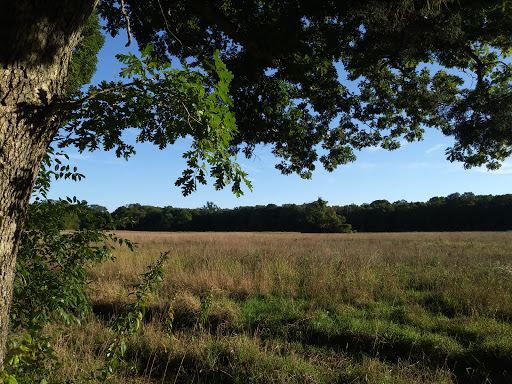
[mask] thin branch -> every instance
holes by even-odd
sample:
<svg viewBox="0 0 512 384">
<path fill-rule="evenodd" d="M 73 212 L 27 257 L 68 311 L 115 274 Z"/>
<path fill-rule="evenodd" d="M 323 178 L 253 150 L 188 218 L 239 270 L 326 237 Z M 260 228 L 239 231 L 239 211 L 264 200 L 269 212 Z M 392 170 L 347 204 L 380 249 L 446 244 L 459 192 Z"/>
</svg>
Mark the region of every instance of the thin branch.
<svg viewBox="0 0 512 384">
<path fill-rule="evenodd" d="M 124 0 L 121 0 L 121 9 L 122 13 L 124 16 L 125 17 L 127 30 L 128 40 L 127 44 L 124 46 L 128 47 L 130 45 L 132 41 L 132 37 L 130 27 L 130 21 L 124 6 Z"/>
<path fill-rule="evenodd" d="M 182 45 L 184 45 L 183 44 L 179 38 L 171 31 L 161 4 L 160 1 L 161 0 L 158 0 L 158 2 L 162 16 L 164 19 L 167 31 Z"/>
<path fill-rule="evenodd" d="M 90 100 L 94 99 L 104 94 L 122 89 L 128 87 L 141 84 L 141 81 L 134 81 L 134 82 L 123 84 L 105 89 L 86 96 L 80 99 L 73 101 L 61 103 L 54 103 L 48 106 L 48 112 L 51 114 L 58 111 L 67 111 L 76 109 L 86 102 Z"/>
<path fill-rule="evenodd" d="M 187 123 L 191 129 L 192 128 L 193 128 L 191 124 L 190 119 L 194 120 L 196 123 L 201 124 L 201 121 L 197 119 L 193 116 L 190 113 L 188 109 L 184 103 L 183 102 L 181 103 L 187 113 Z"/>
</svg>

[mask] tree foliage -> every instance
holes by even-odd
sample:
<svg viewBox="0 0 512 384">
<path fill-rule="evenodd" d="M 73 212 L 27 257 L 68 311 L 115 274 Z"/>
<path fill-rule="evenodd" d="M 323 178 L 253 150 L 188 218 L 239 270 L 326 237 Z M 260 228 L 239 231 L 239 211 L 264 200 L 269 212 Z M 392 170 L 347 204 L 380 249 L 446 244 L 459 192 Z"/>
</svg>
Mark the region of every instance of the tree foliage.
<svg viewBox="0 0 512 384">
<path fill-rule="evenodd" d="M 51 179 L 58 178 L 78 179 L 76 170 L 60 174 L 60 169 L 69 169 L 68 165 L 64 165 L 59 161 L 58 166 L 50 168 L 42 166 L 34 193 L 35 201 L 28 209 L 25 226 L 17 256 L 16 273 L 14 284 L 14 294 L 10 314 L 11 319 L 6 360 L 6 370 L 0 372 L 0 379 L 13 380 L 13 374 L 19 379 L 15 382 L 24 383 L 43 382 L 51 377 L 53 367 L 57 362 L 52 346 L 51 337 L 43 335 L 42 331 L 49 322 L 56 321 L 68 324 L 79 321 L 91 311 L 89 298 L 88 269 L 109 259 L 113 259 L 114 244 L 124 244 L 133 249 L 133 244 L 129 241 L 119 238 L 111 231 L 119 225 L 126 225 L 127 219 L 113 220 L 109 214 L 105 220 L 101 212 L 74 198 L 55 201 L 39 200 L 47 196 Z M 70 224 L 69 217 L 76 218 L 81 226 L 72 231 L 64 231 Z M 50 165 L 53 153 L 49 151 L 44 165 Z"/>
<path fill-rule="evenodd" d="M 104 46 L 105 37 L 101 32 L 99 19 L 97 12 L 93 12 L 82 32 L 82 37 L 81 41 L 75 49 L 69 67 L 68 78 L 66 86 L 66 94 L 71 95 L 79 90 L 82 86 L 90 83 L 93 75 L 96 71 L 96 67 L 98 59 L 97 57 L 99 50 Z"/>
<path fill-rule="evenodd" d="M 327 206 L 327 202 L 319 197 L 318 200 L 306 205 L 305 212 L 305 216 L 307 227 L 310 232 L 332 233 L 345 232 L 350 232 L 351 225 L 345 224 L 345 218 L 338 216 L 335 210 L 331 207 Z"/>
<path fill-rule="evenodd" d="M 303 205 L 287 204 L 279 206 L 273 204 L 222 209 L 210 202 L 204 207 L 197 209 L 145 206 L 138 204 L 131 204 L 120 207 L 113 211 L 112 216 L 118 218 L 134 218 L 131 223 L 122 228 L 132 230 L 173 231 L 272 231 L 325 232 L 347 232 L 351 229 L 361 232 L 439 231 L 499 231 L 512 229 L 512 195 L 477 195 L 467 192 L 462 194 L 454 193 L 444 197 L 433 197 L 426 202 L 411 202 L 400 200 L 392 203 L 386 200 L 376 200 L 369 204 L 336 206 L 330 206 L 322 199 Z"/>
<path fill-rule="evenodd" d="M 197 183 L 206 184 L 208 175 L 214 178 L 214 187 L 219 190 L 232 183 L 232 191 L 238 196 L 242 194 L 241 183 L 251 188 L 249 180 L 228 151 L 229 143 L 238 129 L 230 109 L 232 101 L 228 93 L 228 86 L 233 76 L 216 53 L 197 70 L 191 70 L 186 62 L 182 61 L 182 69 L 173 69 L 170 62 L 158 60 L 152 53 L 152 44 L 142 50 L 140 59 L 133 54 L 116 56 L 127 66 L 121 69 L 120 77 L 131 82 L 102 82 L 97 86 L 90 86 L 86 95 L 80 94 L 63 106 L 71 111 L 68 116 L 70 121 L 56 139 L 60 147 L 74 145 L 81 151 L 88 150 L 93 151 L 101 147 L 106 150 L 115 149 L 117 156 L 126 158 L 135 153 L 134 147 L 123 141 L 122 134 L 125 128 L 139 128 L 137 142 L 152 142 L 161 149 L 173 144 L 180 138 L 189 136 L 193 138 L 191 149 L 182 155 L 187 161 L 187 168 L 176 182 L 186 196 L 197 188 Z"/>
<path fill-rule="evenodd" d="M 421 140 L 426 128 L 436 128 L 455 139 L 454 145 L 446 150 L 448 160 L 462 162 L 465 167 L 484 165 L 493 170 L 511 153 L 512 137 L 511 123 L 512 101 L 510 85 L 512 70 L 509 58 L 512 46 L 512 6 L 508 0 L 458 2 L 454 0 L 421 1 L 417 0 L 357 1 L 330 2 L 284 1 L 160 0 L 141 2 L 126 0 L 134 37 L 142 47 L 152 42 L 159 57 L 187 59 L 194 65 L 203 65 L 216 51 L 234 76 L 229 88 L 234 101 L 232 109 L 239 128 L 231 143 L 232 152 L 244 151 L 249 157 L 257 144 L 271 144 L 274 154 L 283 160 L 276 166 L 284 173 L 297 172 L 308 179 L 318 161 L 328 170 L 355 159 L 355 151 L 368 146 L 379 146 L 391 150 L 400 147 L 399 140 Z M 114 36 L 124 25 L 118 3 L 113 0 L 104 0 L 99 7 L 101 15 L 108 20 L 107 29 Z"/>
<path fill-rule="evenodd" d="M 320 199 L 312 203 L 300 205 L 288 204 L 281 206 L 270 204 L 266 206 L 244 207 L 239 207 L 232 209 L 221 209 L 209 201 L 205 207 L 197 209 L 187 209 L 183 208 L 143 206 L 139 204 L 130 204 L 118 208 L 111 214 L 117 219 L 130 218 L 135 220 L 122 229 L 152 231 L 278 231 L 317 232 L 321 233 L 336 232 L 350 232 L 350 225 L 345 224 L 345 218 L 336 214 L 335 208 L 327 206 L 327 201 Z"/>
<path fill-rule="evenodd" d="M 354 229 L 361 232 L 429 231 L 500 231 L 512 229 L 512 195 L 476 195 L 468 192 L 463 194 L 455 193 L 445 197 L 433 197 L 426 202 L 409 202 L 401 200 L 391 203 L 386 200 L 375 201 L 370 204 L 341 206 L 336 208 L 338 214 L 345 216 Z"/>
</svg>

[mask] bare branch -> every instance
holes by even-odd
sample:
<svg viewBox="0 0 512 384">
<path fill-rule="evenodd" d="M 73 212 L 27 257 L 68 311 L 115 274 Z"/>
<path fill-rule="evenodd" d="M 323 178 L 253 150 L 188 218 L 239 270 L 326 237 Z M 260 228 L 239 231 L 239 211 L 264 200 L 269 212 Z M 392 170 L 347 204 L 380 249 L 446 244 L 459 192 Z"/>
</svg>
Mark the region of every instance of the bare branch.
<svg viewBox="0 0 512 384">
<path fill-rule="evenodd" d="M 158 0 L 158 2 L 162 16 L 163 16 L 167 31 L 182 45 L 184 45 L 183 44 L 179 38 L 171 31 L 165 15 L 164 11 L 160 2 L 160 0 Z M 171 10 L 167 11 L 170 12 L 170 11 Z M 169 14 L 170 16 L 170 13 Z"/>
<path fill-rule="evenodd" d="M 130 21 L 124 6 L 124 0 L 120 0 L 121 2 L 121 10 L 124 16 L 125 17 L 127 30 L 128 40 L 127 44 L 124 46 L 128 47 L 131 43 L 132 39 L 130 27 Z"/>
</svg>

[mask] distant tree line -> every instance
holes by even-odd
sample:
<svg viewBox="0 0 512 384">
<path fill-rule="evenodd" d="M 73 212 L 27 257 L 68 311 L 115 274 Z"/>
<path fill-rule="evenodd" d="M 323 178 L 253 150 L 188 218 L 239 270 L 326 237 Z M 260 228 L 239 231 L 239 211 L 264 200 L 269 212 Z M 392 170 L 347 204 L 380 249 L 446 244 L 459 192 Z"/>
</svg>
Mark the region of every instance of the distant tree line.
<svg viewBox="0 0 512 384">
<path fill-rule="evenodd" d="M 316 202 L 301 205 L 289 204 L 278 206 L 273 204 L 250 207 L 239 207 L 232 209 L 222 209 L 209 201 L 204 207 L 195 209 L 175 208 L 170 206 L 162 208 L 137 204 L 131 204 L 117 208 L 111 215 L 116 218 L 131 217 L 137 219 L 131 224 L 127 225 L 124 229 L 147 231 L 286 231 L 335 233 L 346 232 L 351 232 L 351 228 L 342 216 L 337 214 L 335 208 L 327 206 L 327 202 L 319 198 Z"/>
<path fill-rule="evenodd" d="M 426 202 L 407 202 L 402 200 L 391 203 L 386 200 L 377 200 L 369 204 L 341 206 L 335 207 L 337 214 L 346 217 L 347 222 L 351 224 L 354 230 L 362 232 L 432 231 L 493 231 L 512 230 L 512 194 L 494 196 L 490 195 L 476 195 L 472 193 L 455 193 L 445 197 L 434 197 Z"/>
<path fill-rule="evenodd" d="M 402 200 L 391 203 L 386 200 L 377 200 L 369 204 L 338 206 L 328 206 L 326 201 L 320 198 L 314 202 L 300 205 L 290 204 L 279 206 L 273 204 L 223 209 L 208 201 L 204 207 L 194 209 L 167 207 L 158 207 L 136 204 L 130 204 L 118 208 L 110 214 L 107 208 L 97 205 L 88 206 L 94 216 L 108 220 L 111 216 L 115 218 L 133 218 L 121 229 L 147 231 L 282 231 L 339 233 L 355 231 L 364 232 L 437 231 L 493 231 L 512 230 L 512 194 L 494 196 L 490 195 L 475 195 L 471 193 L 455 193 L 445 197 L 434 197 L 426 202 L 409 202 Z M 62 217 L 63 227 L 68 229 L 79 228 L 84 225 L 75 217 Z"/>
<path fill-rule="evenodd" d="M 110 214 L 106 207 L 96 205 L 88 205 L 95 218 L 104 220 L 130 218 L 125 226 L 118 229 L 146 231 L 285 231 L 335 233 L 351 232 L 351 226 L 345 223 L 345 219 L 336 213 L 336 209 L 327 205 L 327 202 L 319 198 L 316 202 L 301 205 L 289 204 L 278 206 L 273 204 L 250 207 L 240 207 L 232 209 L 222 209 L 211 202 L 207 202 L 205 206 L 196 209 L 178 208 L 168 206 L 164 208 L 138 204 L 129 204 L 118 208 Z M 87 223 L 81 222 L 77 216 L 70 215 L 61 217 L 61 225 L 63 229 L 76 229 L 86 226 Z M 53 202 L 49 201 L 37 204 L 50 204 Z"/>
</svg>

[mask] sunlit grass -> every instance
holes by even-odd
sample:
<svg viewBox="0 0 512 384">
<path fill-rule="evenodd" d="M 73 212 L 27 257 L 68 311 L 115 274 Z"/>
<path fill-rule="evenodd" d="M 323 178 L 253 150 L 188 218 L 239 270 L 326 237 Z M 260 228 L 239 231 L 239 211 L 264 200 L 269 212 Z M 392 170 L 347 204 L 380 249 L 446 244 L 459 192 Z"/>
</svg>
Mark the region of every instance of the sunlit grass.
<svg viewBox="0 0 512 384">
<path fill-rule="evenodd" d="M 117 252 L 117 260 L 91 272 L 94 293 L 92 303 L 98 315 L 105 319 L 120 310 L 120 306 L 129 300 L 130 286 L 139 274 L 163 252 L 170 251 L 172 256 L 166 265 L 166 276 L 153 300 L 140 336 L 130 342 L 127 361 L 118 375 L 119 382 L 156 383 L 239 383 L 453 383 L 512 382 L 512 233 L 411 233 L 389 234 L 201 233 L 159 233 L 122 232 L 118 234 L 140 244 L 135 254 L 121 247 Z M 60 351 L 70 376 L 97 366 L 111 336 L 104 321 L 92 317 L 81 327 L 73 328 L 59 339 Z M 212 291 L 214 296 L 208 324 L 203 330 L 195 327 L 200 309 L 200 294 Z M 175 319 L 170 337 L 161 330 L 170 309 Z M 80 363 L 72 359 L 72 355 L 80 356 Z"/>
</svg>

